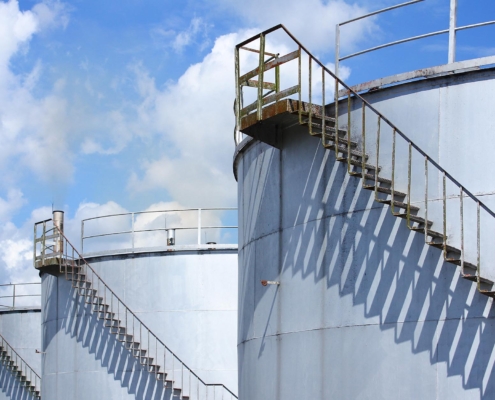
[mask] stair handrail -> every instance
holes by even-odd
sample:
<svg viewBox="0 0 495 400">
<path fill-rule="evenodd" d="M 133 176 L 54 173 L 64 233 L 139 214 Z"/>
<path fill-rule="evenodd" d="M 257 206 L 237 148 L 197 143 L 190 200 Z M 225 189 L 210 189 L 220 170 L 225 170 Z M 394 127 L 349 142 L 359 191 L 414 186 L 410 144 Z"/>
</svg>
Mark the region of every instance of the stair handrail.
<svg viewBox="0 0 495 400">
<path fill-rule="evenodd" d="M 447 198 L 452 196 L 447 196 L 447 183 L 451 183 L 460 191 L 453 196 L 459 199 L 459 234 L 461 256 L 459 263 L 463 276 L 469 279 L 474 276 L 480 293 L 495 296 L 495 292 L 481 287 L 482 283 L 490 284 L 495 278 L 481 277 L 481 241 L 482 234 L 481 211 L 489 215 L 492 230 L 495 214 L 489 207 L 448 172 L 384 115 L 322 63 L 281 23 L 235 45 L 235 64 L 236 98 L 234 103 L 235 121 L 234 139 L 238 150 L 244 147 L 242 130 L 254 125 L 278 112 L 275 105 L 282 100 L 287 102 L 287 110 L 299 114 L 299 124 L 307 125 L 311 136 L 320 136 L 323 147 L 328 149 L 334 148 L 336 161 L 347 161 L 348 174 L 360 176 L 363 180 L 363 186 L 367 186 L 364 180 L 374 180 L 375 196 L 377 200 L 380 167 L 379 162 L 381 121 L 391 129 L 392 159 L 391 166 L 391 212 L 395 217 L 401 214 L 396 212 L 396 203 L 400 206 L 404 204 L 395 201 L 395 192 L 399 197 L 401 192 L 395 189 L 396 137 L 403 139 L 409 150 L 407 158 L 407 212 L 402 216 L 407 218 L 408 229 L 424 232 L 426 238 L 441 235 L 444 258 L 449 259 L 448 254 L 452 246 L 446 242 L 453 239 L 447 229 Z M 413 150 L 424 159 L 424 219 L 413 216 L 411 202 L 412 184 L 412 164 Z M 428 229 L 434 222 L 428 218 L 428 192 L 430 163 L 433 167 L 432 170 L 439 174 L 439 200 L 443 201 L 442 231 L 438 232 Z M 358 166 L 360 172 L 353 171 L 356 160 L 352 160 L 351 142 L 351 98 L 356 106 L 362 105 L 362 156 Z M 283 30 L 299 48 L 283 56 L 276 55 L 275 60 L 272 53 L 265 52 L 266 35 L 279 30 Z M 465 262 L 464 202 L 465 198 L 473 201 L 476 208 L 476 233 L 467 238 L 474 243 L 475 253 L 467 256 L 474 262 Z M 376 141 L 376 165 L 366 164 L 366 109 L 371 110 L 377 120 Z M 298 68 L 297 85 L 280 91 L 279 66 L 293 60 L 298 60 Z M 240 49 L 259 54 L 258 66 L 240 76 Z M 334 118 L 326 114 L 325 91 L 330 86 L 325 86 L 325 78 L 327 74 L 334 83 Z M 313 81 L 312 72 L 313 64 L 321 69 L 321 79 L 318 83 L 321 89 L 321 102 L 313 103 Z M 247 106 L 243 106 L 243 86 L 257 88 L 256 100 Z M 347 96 L 347 103 L 347 122 L 347 128 L 339 129 L 339 102 L 344 102 Z M 303 103 L 302 56 L 304 52 L 308 60 L 307 83 L 307 92 Z M 275 68 L 275 83 L 265 82 L 265 72 Z M 255 41 L 259 41 L 259 50 L 255 48 L 245 46 Z M 476 270 L 476 274 L 465 273 L 465 268 Z M 339 95 L 339 87 L 343 87 L 340 93 L 347 93 L 341 99 Z M 273 102 L 273 108 L 266 107 Z M 367 174 L 366 170 L 375 172 Z M 290 96 L 299 95 L 296 99 Z M 339 155 L 347 153 L 347 157 Z M 493 246 L 487 245 L 493 250 Z"/>
<path fill-rule="evenodd" d="M 1 346 L 8 349 L 7 351 L 9 351 L 15 355 L 16 363 L 20 360 L 20 365 L 24 365 L 26 369 L 29 373 L 29 378 L 32 378 L 34 374 L 35 381 L 34 379 L 34 385 L 35 390 L 40 390 L 41 378 L 34 370 L 19 354 L 6 340 L 1 334 L 0 339 Z M 27 378 L 28 378 L 28 374 L 22 374 Z M 32 384 L 33 382 L 31 379 L 30 381 Z"/>
<path fill-rule="evenodd" d="M 240 95 L 239 68 L 239 58 L 238 53 L 240 48 L 258 39 L 262 39 L 267 35 L 277 30 L 282 29 L 306 54 L 326 72 L 335 79 L 337 88 L 340 84 L 351 94 L 360 100 L 382 120 L 384 121 L 415 149 L 423 156 L 428 158 L 429 162 L 432 164 L 459 188 L 462 188 L 464 193 L 470 197 L 475 201 L 495 219 L 495 213 L 479 199 L 435 161 L 386 117 L 381 113 L 364 98 L 360 94 L 356 92 L 333 72 L 329 69 L 308 50 L 283 24 L 279 24 L 251 37 L 236 45 L 236 102 L 235 106 L 236 120 L 236 133 L 238 133 L 241 125 L 240 116 L 241 106 Z M 264 40 L 260 40 L 260 66 L 264 61 Z M 256 101 L 262 104 L 263 100 L 262 92 L 260 89 L 257 93 L 261 93 L 261 98 L 259 95 Z M 335 90 L 335 103 L 337 108 L 338 102 L 338 90 Z M 263 67 L 258 67 L 263 75 Z M 299 95 L 301 89 L 299 84 Z M 299 69 L 299 77 L 301 72 Z M 301 95 L 299 101 L 301 103 Z M 336 116 L 338 110 L 336 108 Z M 235 144 L 238 145 L 239 141 Z"/>
<path fill-rule="evenodd" d="M 99 281 L 119 302 L 126 310 L 126 312 L 131 314 L 137 322 L 151 334 L 156 342 L 161 344 L 172 356 L 180 362 L 182 366 L 202 384 L 207 387 L 220 387 L 224 389 L 232 396 L 236 399 L 238 398 L 232 391 L 223 384 L 219 383 L 214 384 L 205 382 L 190 368 L 160 339 L 155 335 L 147 325 L 143 323 L 141 319 L 131 310 L 109 286 L 76 249 L 62 231 L 55 224 L 52 228 L 56 229 L 68 246 L 64 246 L 64 255 L 65 259 L 76 259 L 75 256 L 77 256 L 77 259 L 84 264 Z M 69 245 L 72 255 L 70 258 L 69 250 Z M 51 221 L 49 219 L 43 222 Z"/>
</svg>

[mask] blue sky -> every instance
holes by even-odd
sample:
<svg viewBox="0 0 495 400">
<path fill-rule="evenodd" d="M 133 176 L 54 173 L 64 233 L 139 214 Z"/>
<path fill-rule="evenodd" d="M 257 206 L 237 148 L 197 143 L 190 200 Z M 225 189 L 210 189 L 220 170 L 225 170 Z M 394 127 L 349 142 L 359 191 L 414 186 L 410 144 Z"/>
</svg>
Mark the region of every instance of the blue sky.
<svg viewBox="0 0 495 400">
<path fill-rule="evenodd" d="M 177 207 L 235 206 L 237 193 L 232 167 L 234 117 L 232 111 L 234 95 L 234 45 L 251 35 L 278 23 L 283 23 L 312 51 L 330 66 L 333 61 L 335 23 L 396 3 L 392 1 L 255 0 L 240 2 L 225 0 L 144 1 L 140 0 L 106 1 L 0 0 L 0 246 L 0 282 L 36 280 L 38 276 L 32 268 L 32 222 L 50 217 L 52 207 L 65 209 L 69 234 L 77 235 L 81 218 L 118 212 Z M 447 28 L 449 0 L 427 0 L 421 3 L 342 28 L 343 54 L 410 36 Z M 344 62 L 350 84 L 396 73 L 445 63 L 447 58 L 447 37 L 442 36 L 369 54 Z M 495 34 L 495 26 L 458 34 L 458 60 L 495 54 L 491 39 Z M 495 2 L 459 0 L 459 25 L 495 19 Z"/>
</svg>

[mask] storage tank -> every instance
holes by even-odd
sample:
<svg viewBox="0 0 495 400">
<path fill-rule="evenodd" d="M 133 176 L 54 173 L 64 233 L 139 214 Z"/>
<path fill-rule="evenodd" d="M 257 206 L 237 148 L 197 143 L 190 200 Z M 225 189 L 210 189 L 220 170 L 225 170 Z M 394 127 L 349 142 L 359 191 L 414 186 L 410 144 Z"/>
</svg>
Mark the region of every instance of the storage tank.
<svg viewBox="0 0 495 400">
<path fill-rule="evenodd" d="M 490 399 L 495 397 L 495 324 L 493 302 L 495 210 L 491 138 L 495 117 L 489 110 L 494 106 L 495 69 L 481 61 L 450 64 L 437 68 L 352 88 L 340 81 L 283 26 L 276 26 L 236 46 L 236 151 L 234 157 L 234 173 L 238 181 L 239 233 L 239 398 L 248 399 Z M 241 63 L 243 50 L 257 52 L 260 60 L 248 68 Z M 252 104 L 244 104 L 243 92 L 254 86 L 257 92 Z M 277 54 L 280 43 L 285 43 L 284 53 Z M 290 83 L 280 84 L 280 76 Z"/>
<path fill-rule="evenodd" d="M 38 399 L 40 392 L 41 358 L 41 332 L 40 283 L 18 283 L 14 284 L 0 284 L 0 343 L 1 351 L 0 378 L 0 400 L 25 400 Z"/>
<path fill-rule="evenodd" d="M 224 224 L 223 220 L 235 220 L 236 209 L 187 209 L 121 214 L 94 218 L 82 221 L 82 254 L 78 253 L 57 227 L 57 218 L 38 224 L 38 247 L 45 238 L 52 236 L 56 252 L 44 255 L 40 247 L 35 266 L 41 270 L 43 292 L 42 325 L 44 358 L 42 396 L 51 399 L 164 399 L 173 396 L 195 399 L 217 398 L 234 399 L 237 389 L 236 333 L 237 321 L 237 226 Z"/>
</svg>

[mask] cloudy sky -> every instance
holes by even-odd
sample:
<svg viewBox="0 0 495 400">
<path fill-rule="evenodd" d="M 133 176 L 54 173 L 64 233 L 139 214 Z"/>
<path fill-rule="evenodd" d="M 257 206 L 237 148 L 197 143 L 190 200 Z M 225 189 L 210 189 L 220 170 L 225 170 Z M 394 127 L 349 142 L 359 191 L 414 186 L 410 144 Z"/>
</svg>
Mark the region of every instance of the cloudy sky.
<svg viewBox="0 0 495 400">
<path fill-rule="evenodd" d="M 52 207 L 65 210 L 68 231 L 76 237 L 81 218 L 120 212 L 173 207 L 236 206 L 236 183 L 232 173 L 234 76 L 234 45 L 244 39 L 276 24 L 283 23 L 316 55 L 331 68 L 334 55 L 334 32 L 336 23 L 399 2 L 390 0 L 208 0 L 130 0 L 112 1 L 0 0 L 0 283 L 37 280 L 38 276 L 32 268 L 32 229 L 34 221 L 50 218 Z M 447 28 L 449 0 L 427 0 L 422 3 L 345 27 L 342 31 L 343 54 L 406 37 Z M 366 55 L 344 63 L 346 78 L 352 83 L 447 62 L 446 36 Z M 460 34 L 458 53 L 460 59 L 495 54 L 489 40 L 495 31 L 484 27 L 482 32 Z M 494 0 L 478 0 L 476 8 L 467 0 L 459 0 L 459 25 L 495 19 Z"/>
</svg>

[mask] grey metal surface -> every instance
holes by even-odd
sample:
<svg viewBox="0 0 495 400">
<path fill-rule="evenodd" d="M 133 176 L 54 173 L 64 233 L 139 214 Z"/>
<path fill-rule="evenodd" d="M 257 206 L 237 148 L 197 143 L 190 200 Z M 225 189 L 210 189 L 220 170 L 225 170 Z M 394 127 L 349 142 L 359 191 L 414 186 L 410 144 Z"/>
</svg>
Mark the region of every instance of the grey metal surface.
<svg viewBox="0 0 495 400">
<path fill-rule="evenodd" d="M 5 311 L 0 314 L 0 334 L 37 374 L 41 376 L 41 357 L 43 356 L 35 351 L 41 349 L 41 309 L 36 310 L 25 310 Z M 7 370 L 4 365 L 0 363 L 0 400 L 26 400 L 34 399 L 34 396 L 23 386 L 19 384 L 19 380 L 12 374 L 12 371 Z"/>
<path fill-rule="evenodd" d="M 318 139 L 308 136 L 306 127 L 295 126 L 283 132 L 280 150 L 259 142 L 248 147 L 237 158 L 239 211 L 239 344 L 240 398 L 255 399 L 261 398 L 288 399 L 314 398 L 357 399 L 492 399 L 495 395 L 495 373 L 493 369 L 495 349 L 495 322 L 491 299 L 477 293 L 475 284 L 461 278 L 457 266 L 444 262 L 442 251 L 425 245 L 423 235 L 408 230 L 404 222 L 392 216 L 388 207 L 376 203 L 368 191 L 362 189 L 359 179 L 349 176 L 345 165 L 336 162 L 334 153 L 323 150 Z M 404 106 L 393 109 L 399 114 L 409 112 L 413 121 L 416 107 L 428 107 L 412 100 L 414 93 L 404 93 Z M 278 281 L 280 285 L 262 285 L 261 280 Z M 484 147 L 480 139 L 477 149 Z"/>
</svg>

